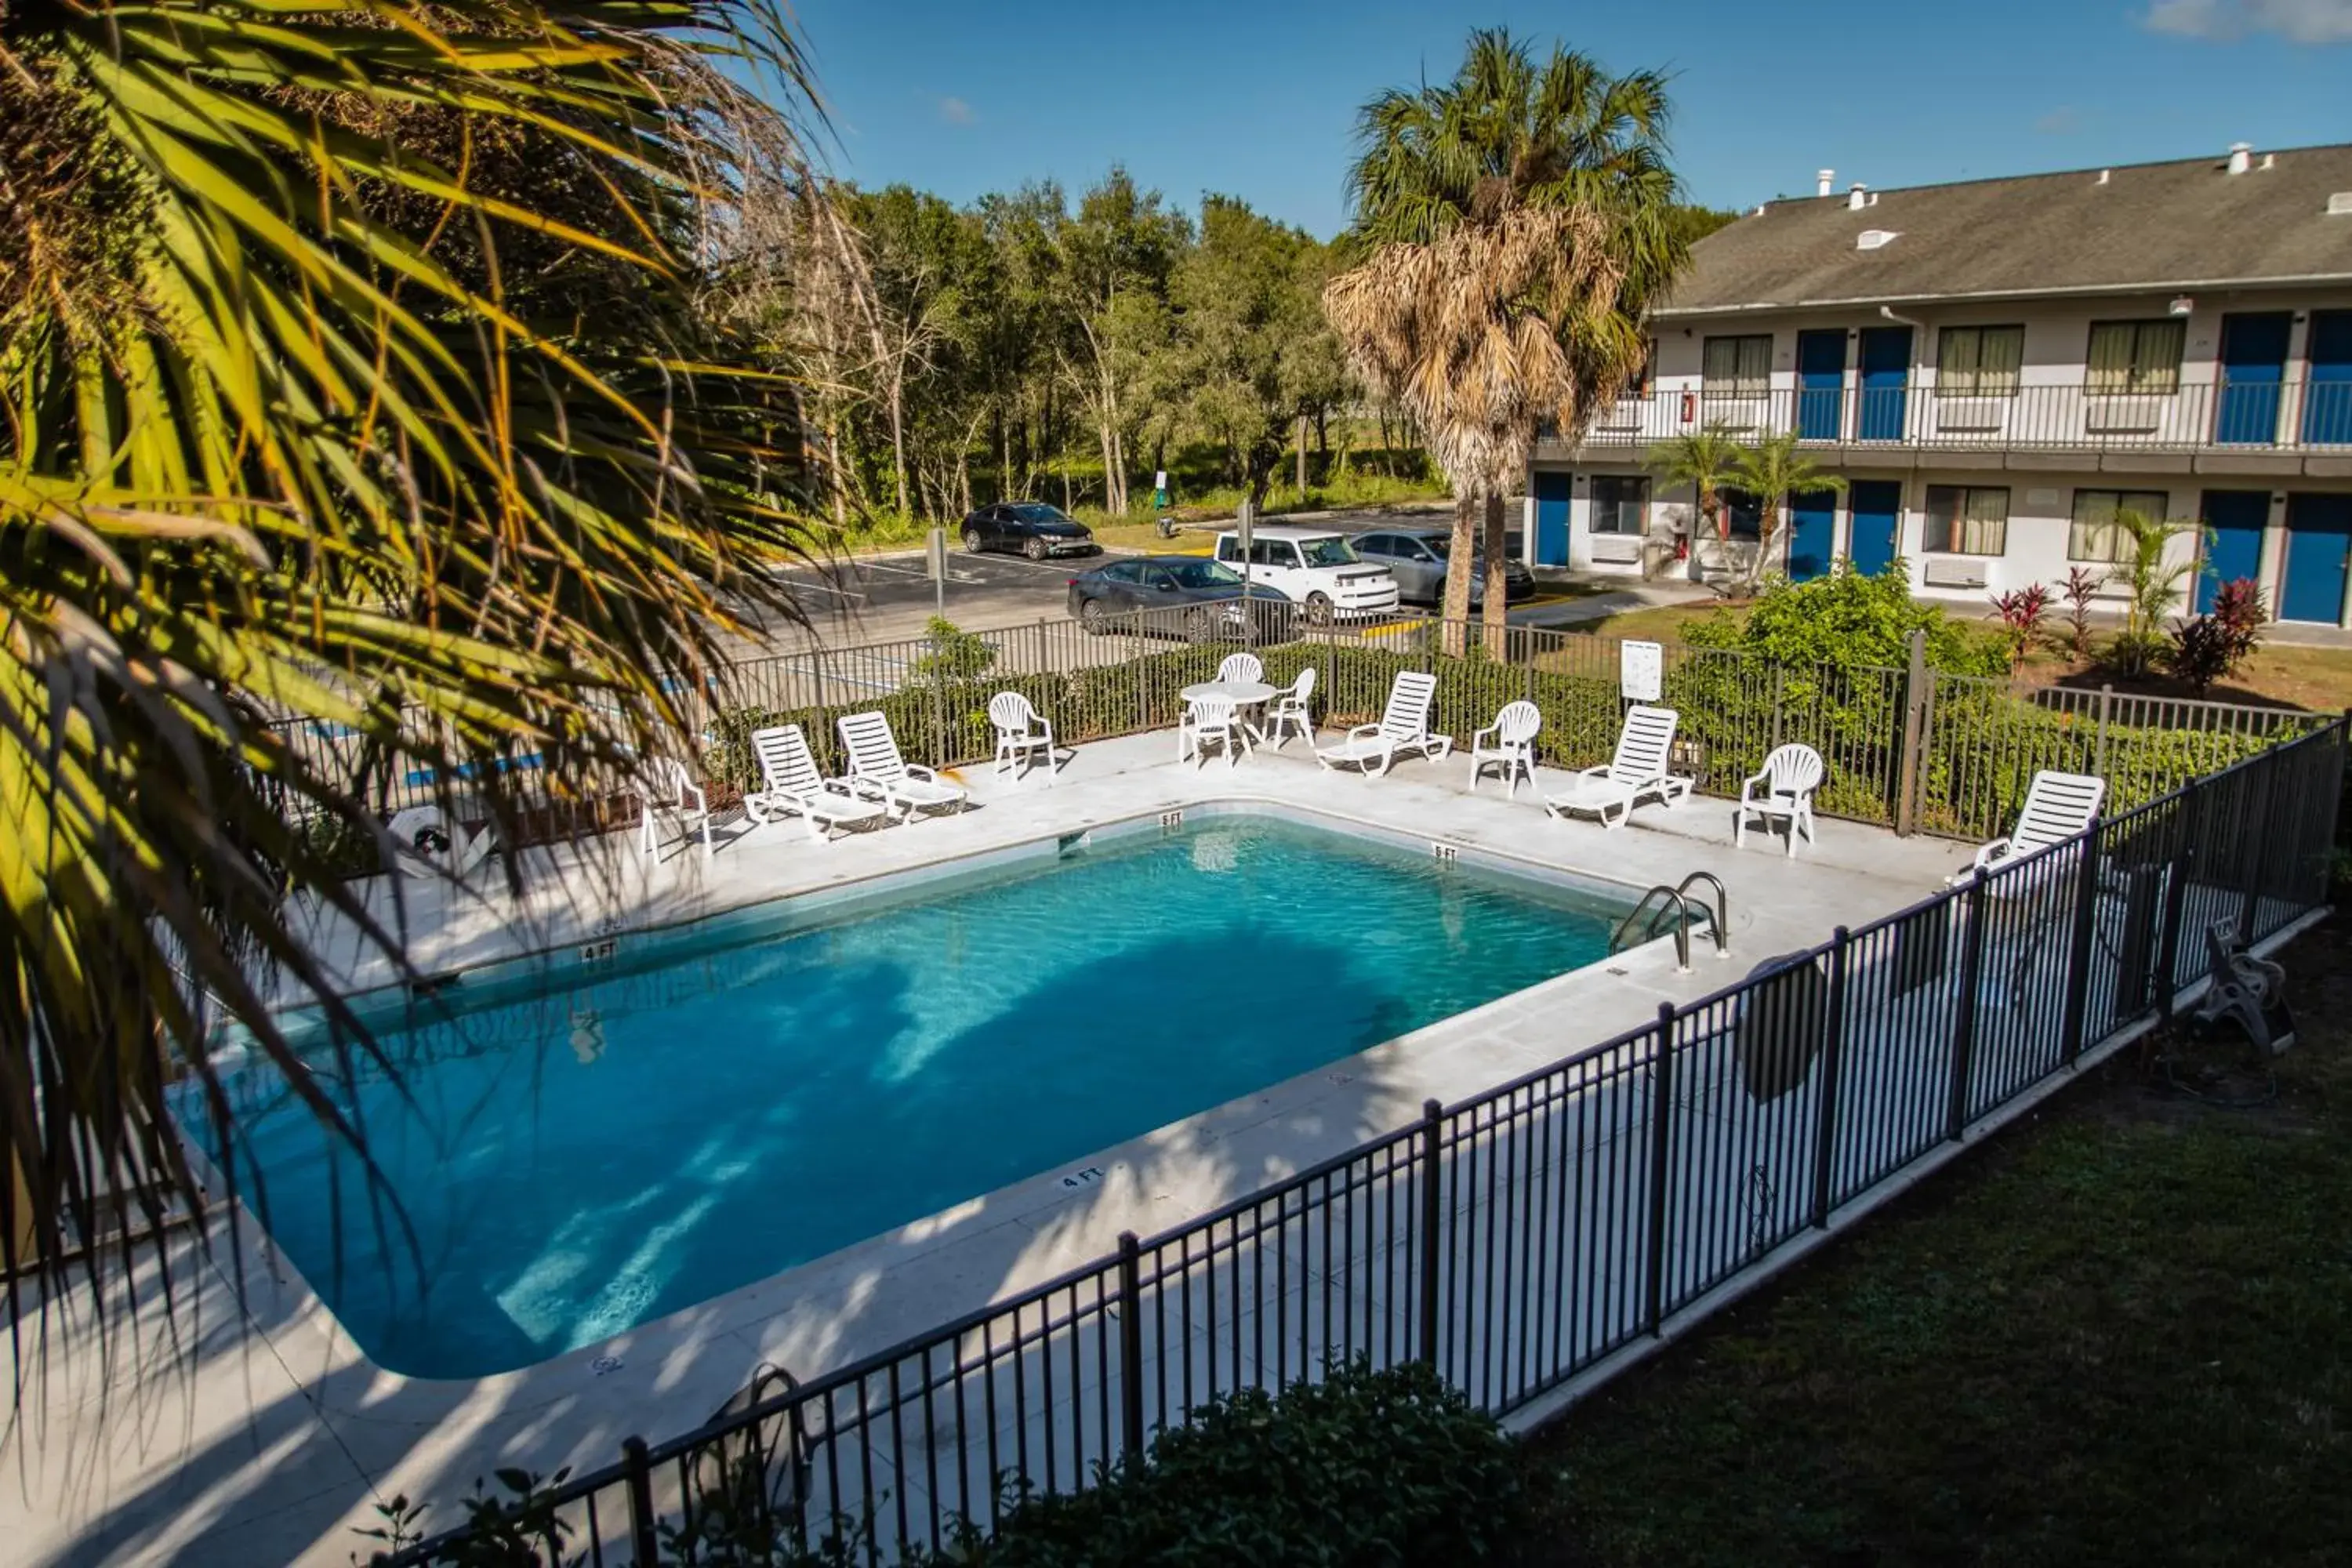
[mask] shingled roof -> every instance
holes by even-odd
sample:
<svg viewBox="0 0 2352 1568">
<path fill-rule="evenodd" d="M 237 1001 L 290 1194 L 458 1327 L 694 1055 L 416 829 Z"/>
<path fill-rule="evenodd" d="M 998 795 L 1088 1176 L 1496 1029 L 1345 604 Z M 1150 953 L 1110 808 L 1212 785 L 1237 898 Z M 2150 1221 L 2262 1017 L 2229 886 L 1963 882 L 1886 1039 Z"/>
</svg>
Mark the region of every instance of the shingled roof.
<svg viewBox="0 0 2352 1568">
<path fill-rule="evenodd" d="M 1851 209 L 1847 194 L 1775 201 L 1695 245 L 1692 268 L 1660 314 L 2137 289 L 2352 280 L 2352 213 L 2329 215 L 2329 196 L 2352 191 L 2352 144 L 2257 153 L 2248 172 L 2230 174 L 2221 157 L 1885 190 L 1861 210 Z M 1889 231 L 1894 237 L 1872 250 L 1856 247 L 1864 230 Z"/>
</svg>

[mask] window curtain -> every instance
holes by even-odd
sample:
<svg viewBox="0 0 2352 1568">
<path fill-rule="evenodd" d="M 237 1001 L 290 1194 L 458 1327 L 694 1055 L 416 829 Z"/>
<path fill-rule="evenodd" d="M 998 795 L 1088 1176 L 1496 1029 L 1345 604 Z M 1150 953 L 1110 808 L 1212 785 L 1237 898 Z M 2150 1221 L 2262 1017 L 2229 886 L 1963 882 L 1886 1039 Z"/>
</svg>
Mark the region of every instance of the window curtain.
<svg viewBox="0 0 2352 1568">
<path fill-rule="evenodd" d="M 2102 323 L 2092 327 L 2089 342 L 2086 391 L 2095 395 L 2116 395 L 2130 391 L 2136 333 L 2133 323 Z"/>
<path fill-rule="evenodd" d="M 2137 362 L 2134 366 L 2136 389 L 2153 394 L 2170 394 L 2178 389 L 2180 366 L 2185 346 L 2185 322 L 2177 319 L 2143 323 L 2139 330 Z"/>
<path fill-rule="evenodd" d="M 1978 354 L 1977 395 L 2013 395 L 2019 388 L 2021 374 L 2022 327 L 1985 328 L 1980 333 Z"/>
<path fill-rule="evenodd" d="M 1972 489 L 1965 492 L 1966 499 L 1957 531 L 1956 549 L 1964 554 L 1999 555 L 2004 552 L 2009 497 L 2005 489 Z"/>
</svg>

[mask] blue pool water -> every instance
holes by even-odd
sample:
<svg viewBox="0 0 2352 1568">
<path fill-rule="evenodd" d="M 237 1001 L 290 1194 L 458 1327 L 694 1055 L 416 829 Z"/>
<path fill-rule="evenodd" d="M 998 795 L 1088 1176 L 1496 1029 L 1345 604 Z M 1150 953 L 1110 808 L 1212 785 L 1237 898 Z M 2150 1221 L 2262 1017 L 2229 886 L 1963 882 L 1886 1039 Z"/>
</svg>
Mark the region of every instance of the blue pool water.
<svg viewBox="0 0 2352 1568">
<path fill-rule="evenodd" d="M 274 1082 L 243 1085 L 245 1155 L 261 1172 L 268 1229 L 378 1363 L 415 1376 L 473 1376 L 526 1365 L 719 1295 L 1600 958 L 1627 900 L 1483 870 L 1268 816 L 1226 816 L 1116 837 L 816 909 L 791 900 L 663 933 L 623 937 L 609 961 L 504 966 L 369 1018 L 399 1073 L 338 1074 L 322 1047 L 316 1076 L 358 1118 L 396 1208 L 373 1204 L 357 1163 Z"/>
</svg>

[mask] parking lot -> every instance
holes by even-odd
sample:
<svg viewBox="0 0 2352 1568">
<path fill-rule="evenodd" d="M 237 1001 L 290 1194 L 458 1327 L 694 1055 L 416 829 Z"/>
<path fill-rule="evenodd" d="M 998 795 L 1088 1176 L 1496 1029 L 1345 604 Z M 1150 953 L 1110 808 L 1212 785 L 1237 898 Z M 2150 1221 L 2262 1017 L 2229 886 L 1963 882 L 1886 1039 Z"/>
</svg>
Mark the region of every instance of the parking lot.
<svg viewBox="0 0 2352 1568">
<path fill-rule="evenodd" d="M 782 582 L 808 616 L 809 628 L 776 627 L 760 640 L 772 649 L 794 649 L 814 641 L 829 647 L 919 637 L 939 599 L 922 552 L 919 550 L 844 559 L 822 567 L 804 567 L 783 574 Z M 1100 554 L 1036 563 L 1012 554 L 971 555 L 951 549 L 943 601 L 946 617 L 966 630 L 992 630 L 1065 616 L 1068 580 L 1108 558 Z M 1316 520 L 1316 524 L 1352 532 L 1376 527 L 1443 525 L 1443 514 L 1412 517 L 1367 513 Z M 1533 602 L 1512 608 L 1513 622 L 1534 625 L 1574 616 L 1560 614 L 1582 602 L 1567 594 L 1539 594 Z M 1203 527 L 1181 532 L 1165 547 L 1171 552 L 1205 553 L 1215 529 Z"/>
</svg>

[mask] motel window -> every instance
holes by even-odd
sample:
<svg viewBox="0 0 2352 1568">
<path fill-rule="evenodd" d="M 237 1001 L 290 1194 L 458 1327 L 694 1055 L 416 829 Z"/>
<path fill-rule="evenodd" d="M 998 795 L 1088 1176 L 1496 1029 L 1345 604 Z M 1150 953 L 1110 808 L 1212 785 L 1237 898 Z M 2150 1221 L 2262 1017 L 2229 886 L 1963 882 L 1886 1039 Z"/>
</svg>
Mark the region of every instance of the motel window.
<svg viewBox="0 0 2352 1568">
<path fill-rule="evenodd" d="M 2077 489 L 2074 496 L 2068 550 L 2069 560 L 2113 563 L 2127 563 L 2133 555 L 2129 534 L 2116 523 L 2117 512 L 2129 510 L 2146 520 L 2161 521 L 2167 516 L 2169 498 L 2167 492 Z"/>
<path fill-rule="evenodd" d="M 1718 499 L 1728 525 L 1729 537 L 1736 540 L 1759 540 L 1761 536 L 1762 506 L 1759 498 L 1740 489 L 1727 488 L 1718 492 Z"/>
<path fill-rule="evenodd" d="M 1640 535 L 1645 532 L 1649 479 L 1640 476 L 1595 475 L 1591 480 L 1591 532 L 1599 533 Z"/>
<path fill-rule="evenodd" d="M 1931 486 L 1927 487 L 1923 542 L 1926 552 L 1996 556 L 2004 554 L 2011 491 L 2005 487 Z"/>
<path fill-rule="evenodd" d="M 1937 391 L 1950 397 L 2015 395 L 2020 386 L 2023 333 L 2022 325 L 1945 327 L 1939 337 Z"/>
<path fill-rule="evenodd" d="M 1653 384 L 1657 346 L 1655 338 L 1644 340 L 1643 356 L 1640 364 L 1628 375 L 1620 394 L 1622 400 L 1633 401 L 1647 398 Z"/>
<path fill-rule="evenodd" d="M 2086 391 L 2093 395 L 2168 395 L 2178 390 L 2185 340 L 2185 322 L 2176 318 L 2131 321 L 2095 322 L 2090 329 Z"/>
<path fill-rule="evenodd" d="M 1707 337 L 1704 342 L 1703 375 L 1706 393 L 1712 397 L 1763 397 L 1769 390 L 1772 345 L 1770 334 Z"/>
</svg>

